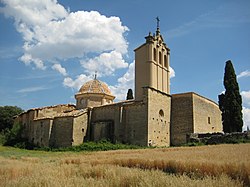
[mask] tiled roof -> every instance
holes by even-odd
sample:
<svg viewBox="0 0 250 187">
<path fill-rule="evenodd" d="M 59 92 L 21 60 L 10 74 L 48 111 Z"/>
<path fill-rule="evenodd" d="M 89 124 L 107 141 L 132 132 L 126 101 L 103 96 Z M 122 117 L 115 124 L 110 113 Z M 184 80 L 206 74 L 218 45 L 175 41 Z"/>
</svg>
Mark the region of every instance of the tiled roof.
<svg viewBox="0 0 250 187">
<path fill-rule="evenodd" d="M 48 117 L 48 116 L 36 118 L 35 117 L 34 121 L 47 119 L 51 119 L 63 117 L 76 117 L 81 115 L 89 111 L 87 110 L 89 109 L 81 109 L 79 110 L 73 110 L 66 112 L 61 112 L 56 114 L 56 115 Z"/>
<path fill-rule="evenodd" d="M 79 93 L 102 93 L 110 95 L 112 95 L 111 91 L 110 90 L 107 85 L 107 84 L 96 79 L 92 80 L 87 82 L 80 88 Z"/>
<path fill-rule="evenodd" d="M 69 107 L 70 111 L 72 108 L 76 108 L 77 107 L 73 104 L 57 104 L 59 105 L 54 105 L 50 106 L 40 107 L 28 109 L 28 110 L 23 112 L 20 114 L 16 116 L 14 117 L 16 117 L 29 112 L 31 111 L 38 110 L 48 109 L 53 108 L 61 107 L 66 106 L 64 107 Z"/>
</svg>

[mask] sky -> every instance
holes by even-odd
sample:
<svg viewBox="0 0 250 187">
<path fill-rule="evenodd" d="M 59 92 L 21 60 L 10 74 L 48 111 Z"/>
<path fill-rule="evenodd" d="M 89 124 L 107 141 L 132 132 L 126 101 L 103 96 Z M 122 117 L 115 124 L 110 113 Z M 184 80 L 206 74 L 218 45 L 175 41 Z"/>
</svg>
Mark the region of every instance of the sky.
<svg viewBox="0 0 250 187">
<path fill-rule="evenodd" d="M 160 17 L 160 30 L 165 42 L 170 49 L 171 83 L 171 93 L 196 92 L 218 103 L 218 95 L 224 91 L 223 81 L 225 62 L 230 59 L 234 66 L 243 101 L 244 130 L 250 123 L 250 0 L 191 0 L 187 1 L 183 0 L 172 1 L 168 0 L 149 1 L 143 0 L 73 0 L 0 0 L 0 105 L 11 105 L 18 106 L 24 109 L 70 103 L 75 103 L 74 95 L 85 82 L 94 78 L 95 70 L 98 79 L 108 84 L 117 101 L 125 100 L 127 91 L 131 87 L 134 91 L 134 49 L 143 44 L 148 33 L 156 31 L 156 17 Z"/>
</svg>

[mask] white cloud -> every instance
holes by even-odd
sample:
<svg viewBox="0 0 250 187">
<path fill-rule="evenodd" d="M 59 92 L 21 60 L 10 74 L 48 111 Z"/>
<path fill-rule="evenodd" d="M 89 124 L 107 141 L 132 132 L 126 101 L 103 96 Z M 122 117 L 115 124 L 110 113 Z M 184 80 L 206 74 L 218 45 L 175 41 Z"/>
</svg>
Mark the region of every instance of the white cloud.
<svg viewBox="0 0 250 187">
<path fill-rule="evenodd" d="M 115 70 L 120 68 L 124 68 L 128 67 L 128 63 L 127 63 L 124 61 L 121 53 L 116 51 L 113 51 L 109 53 L 102 53 L 100 56 L 96 57 L 93 58 L 86 61 L 81 61 L 82 66 L 85 68 L 86 73 L 91 74 L 96 71 L 98 72 L 98 76 L 112 75 Z"/>
<path fill-rule="evenodd" d="M 127 71 L 123 76 L 118 79 L 118 82 L 122 84 L 126 85 L 126 84 L 131 86 L 132 89 L 134 87 L 133 83 L 134 85 L 135 73 L 135 61 L 132 61 L 134 62 L 130 64 Z"/>
<path fill-rule="evenodd" d="M 77 77 L 74 81 L 72 78 L 68 77 L 64 78 L 63 85 L 67 87 L 79 90 L 82 85 L 86 82 L 92 79 L 92 78 L 83 74 L 82 74 L 78 76 Z"/>
<path fill-rule="evenodd" d="M 35 66 L 39 69 L 45 70 L 46 69 L 46 65 L 45 67 L 44 62 L 39 59 L 35 58 L 31 58 L 33 57 L 29 54 L 24 54 L 23 56 L 18 59 L 20 60 L 26 65 L 31 65 L 29 64 L 34 63 Z"/>
<path fill-rule="evenodd" d="M 241 94 L 243 102 L 243 104 L 244 106 L 249 105 L 250 107 L 250 90 L 248 91 L 242 91 Z"/>
<path fill-rule="evenodd" d="M 4 12 L 5 15 L 9 17 L 14 17 L 17 24 L 21 24 L 22 23 L 26 25 L 27 27 L 42 26 L 46 25 L 49 21 L 54 20 L 59 20 L 67 16 L 67 12 L 64 8 L 64 7 L 59 4 L 58 4 L 56 0 L 42 0 L 44 1 L 36 0 L 21 0 L 23 1 L 15 0 L 1 0 L 6 6 L 0 10 L 2 11 L 0 12 Z"/>
<path fill-rule="evenodd" d="M 250 130 L 250 108 L 243 107 L 243 111 L 242 109 L 243 115 L 243 122 L 244 120 L 243 130 L 247 130 L 247 128 L 248 126 Z"/>
<path fill-rule="evenodd" d="M 242 72 L 238 75 L 237 76 L 238 79 L 244 77 L 249 77 L 250 75 L 250 71 L 248 70 Z"/>
<path fill-rule="evenodd" d="M 175 76 L 175 72 L 173 68 L 171 66 L 170 69 L 170 78 L 174 78 Z"/>
<path fill-rule="evenodd" d="M 42 86 L 39 86 L 35 87 L 30 87 L 21 89 L 16 92 L 20 93 L 35 92 L 48 89 L 48 88 Z"/>
<path fill-rule="evenodd" d="M 135 68 L 135 62 L 134 62 L 130 64 L 127 71 L 123 76 L 118 79 L 117 84 L 113 86 L 109 86 L 109 87 L 111 90 L 112 94 L 116 96 L 116 100 L 120 101 L 122 100 L 126 100 L 126 96 L 128 89 L 132 89 L 134 94 L 134 84 L 135 74 L 134 76 Z"/>
<path fill-rule="evenodd" d="M 79 89 L 83 83 L 91 79 L 89 75 L 93 74 L 97 70 L 99 76 L 105 76 L 112 75 L 117 69 L 124 68 L 128 68 L 126 73 L 118 79 L 117 84 L 110 87 L 117 99 L 122 100 L 126 98 L 127 89 L 134 88 L 134 62 L 129 65 L 122 57 L 127 54 L 128 43 L 123 35 L 130 29 L 123 25 L 119 17 L 112 16 L 108 17 L 96 11 L 83 11 L 71 12 L 67 10 L 55 0 L 25 0 L 21 1 L 13 0 L 1 0 L 5 6 L 0 8 L 0 12 L 9 17 L 14 18 L 17 31 L 21 33 L 24 41 L 23 48 L 23 55 L 18 59 L 27 65 L 34 65 L 39 69 L 46 69 L 47 66 L 53 66 L 51 68 L 66 76 L 68 71 L 60 63 L 54 64 L 55 61 L 75 58 L 79 59 L 86 75 L 82 74 L 74 79 L 69 77 L 64 77 L 63 85 L 70 88 Z M 174 70 L 170 67 L 170 78 L 175 76 Z"/>
<path fill-rule="evenodd" d="M 244 127 L 243 125 L 243 130 L 246 130 L 248 125 L 249 129 L 250 127 L 250 107 L 249 109 L 250 105 L 250 90 L 248 91 L 243 91 L 241 92 L 242 100 L 243 110 L 242 108 L 243 117 Z"/>
<path fill-rule="evenodd" d="M 64 76 L 68 76 L 67 75 L 66 69 L 61 66 L 61 64 L 54 64 L 52 67 L 52 69 L 57 71 Z"/>
<path fill-rule="evenodd" d="M 128 44 L 123 34 L 129 29 L 125 26 L 123 26 L 119 17 L 114 16 L 110 17 L 103 15 L 96 11 L 85 11 L 69 12 L 55 0 L 46 0 L 42 1 L 38 0 L 27 0 L 19 1 L 3 0 L 4 7 L 2 7 L 0 11 L 6 15 L 6 16 L 14 18 L 17 31 L 21 33 L 24 41 L 23 48 L 24 52 L 23 56 L 19 59 L 27 65 L 31 65 L 33 64 L 39 69 L 45 69 L 46 66 L 56 60 L 63 60 L 72 58 L 87 59 L 92 58 L 84 62 L 84 67 L 87 67 L 86 72 L 87 72 L 93 69 L 92 65 L 85 64 L 103 60 L 102 65 L 102 73 L 108 75 L 110 71 L 114 71 L 118 68 L 122 68 L 127 67 L 127 63 L 123 60 L 122 55 L 126 55 Z M 114 62 L 104 61 L 108 59 L 117 61 Z"/>
</svg>

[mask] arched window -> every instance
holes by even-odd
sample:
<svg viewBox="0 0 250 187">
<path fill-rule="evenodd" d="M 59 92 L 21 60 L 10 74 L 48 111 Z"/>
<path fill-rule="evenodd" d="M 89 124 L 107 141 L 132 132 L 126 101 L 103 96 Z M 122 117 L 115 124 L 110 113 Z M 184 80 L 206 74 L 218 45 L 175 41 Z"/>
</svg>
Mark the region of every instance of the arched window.
<svg viewBox="0 0 250 187">
<path fill-rule="evenodd" d="M 167 67 L 167 57 L 168 56 L 164 55 L 164 67 Z"/>
<path fill-rule="evenodd" d="M 159 116 L 162 117 L 164 117 L 164 113 L 162 109 L 159 111 Z"/>
<path fill-rule="evenodd" d="M 156 61 L 156 48 L 154 48 L 154 61 Z"/>
<path fill-rule="evenodd" d="M 162 54 L 163 53 L 159 52 L 159 64 L 162 64 Z"/>
</svg>

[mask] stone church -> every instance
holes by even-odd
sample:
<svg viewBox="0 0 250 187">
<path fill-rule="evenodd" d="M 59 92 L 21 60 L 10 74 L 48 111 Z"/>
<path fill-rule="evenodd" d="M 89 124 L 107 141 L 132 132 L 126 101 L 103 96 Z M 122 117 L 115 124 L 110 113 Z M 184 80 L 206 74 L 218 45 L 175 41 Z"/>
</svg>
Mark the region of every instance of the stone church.
<svg viewBox="0 0 250 187">
<path fill-rule="evenodd" d="M 39 146 L 62 147 L 77 145 L 87 141 L 97 141 L 107 139 L 113 142 L 118 142 L 146 146 L 162 146 L 179 145 L 185 143 L 187 134 L 194 133 L 205 133 L 222 132 L 221 113 L 217 104 L 213 101 L 202 96 L 192 92 L 176 94 L 170 94 L 170 50 L 164 41 L 158 25 L 156 32 L 145 37 L 145 43 L 135 49 L 135 99 L 114 103 L 115 96 L 111 92 L 108 86 L 103 82 L 96 78 L 83 84 L 78 93 L 75 93 L 76 105 L 69 104 L 30 109 L 16 117 L 15 121 L 21 124 L 24 128 L 23 136 L 33 143 Z"/>
</svg>

